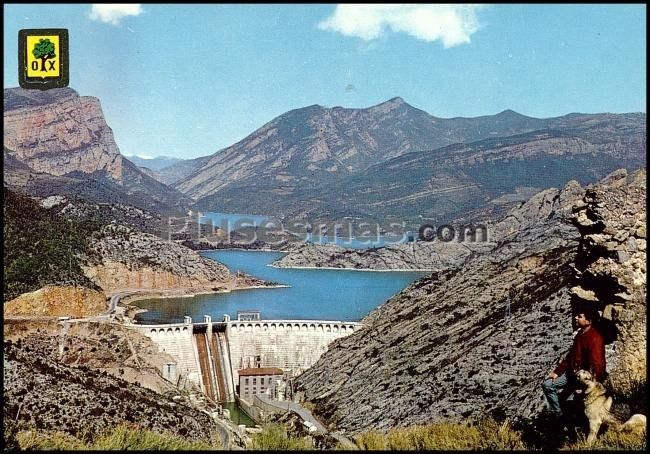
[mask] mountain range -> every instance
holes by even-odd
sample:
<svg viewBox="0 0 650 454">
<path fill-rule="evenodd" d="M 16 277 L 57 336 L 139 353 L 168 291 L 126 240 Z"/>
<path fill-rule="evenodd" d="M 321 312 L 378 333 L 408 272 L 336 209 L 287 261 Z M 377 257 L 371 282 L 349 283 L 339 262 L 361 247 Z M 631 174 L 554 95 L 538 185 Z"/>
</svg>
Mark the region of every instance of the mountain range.
<svg viewBox="0 0 650 454">
<path fill-rule="evenodd" d="M 144 167 L 156 171 L 158 171 L 177 163 L 183 161 L 183 159 L 165 156 L 159 156 L 151 158 L 147 157 L 143 157 L 135 155 L 124 156 L 133 163 L 140 167 Z"/>
<path fill-rule="evenodd" d="M 416 220 L 423 217 L 444 220 L 466 216 L 477 209 L 505 211 L 542 188 L 562 185 L 574 178 L 584 184 L 595 181 L 619 167 L 634 169 L 646 165 L 646 115 L 642 113 L 620 114 L 574 114 L 548 119 L 531 118 L 509 110 L 490 116 L 445 119 L 432 116 L 397 97 L 381 104 L 365 109 L 327 108 L 316 105 L 290 111 L 276 118 L 241 141 L 210 156 L 193 161 L 195 170 L 171 185 L 196 200 L 196 206 L 203 210 L 303 217 L 341 218 L 347 216 L 379 220 L 395 218 Z M 189 163 L 183 162 L 187 172 Z"/>
<path fill-rule="evenodd" d="M 379 221 L 407 220 L 412 225 L 423 219 L 434 221 L 492 218 L 519 204 L 541 188 L 562 186 L 573 178 L 586 185 L 621 167 L 633 170 L 646 165 L 646 115 L 642 113 L 614 114 L 571 114 L 556 118 L 538 119 L 507 110 L 495 115 L 468 118 L 438 118 L 414 107 L 398 97 L 368 108 L 358 109 L 314 105 L 289 111 L 275 118 L 239 142 L 209 155 L 162 166 L 160 160 L 143 160 L 152 166 L 144 168 L 121 155 L 96 98 L 80 96 L 70 88 L 41 91 L 13 88 L 4 90 L 4 138 L 5 184 L 21 192 L 42 197 L 57 193 L 69 196 L 83 194 L 95 202 L 108 201 L 127 202 L 156 211 L 183 211 L 191 207 L 206 211 L 277 215 L 296 218 L 340 219 L 348 216 Z"/>
</svg>

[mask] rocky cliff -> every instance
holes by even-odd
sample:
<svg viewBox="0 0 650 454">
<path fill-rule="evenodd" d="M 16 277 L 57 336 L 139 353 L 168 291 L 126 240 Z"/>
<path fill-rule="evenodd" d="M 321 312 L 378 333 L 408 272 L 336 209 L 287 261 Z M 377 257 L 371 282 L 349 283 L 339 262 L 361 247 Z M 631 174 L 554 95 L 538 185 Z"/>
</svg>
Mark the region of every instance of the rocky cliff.
<svg viewBox="0 0 650 454">
<path fill-rule="evenodd" d="M 163 240 L 153 235 L 140 232 L 129 227 L 117 225 L 106 225 L 94 235 L 88 253 L 88 262 L 83 268 L 87 276 L 107 293 L 111 293 L 121 290 L 142 290 L 146 289 L 165 290 L 209 291 L 226 290 L 243 287 L 267 285 L 267 283 L 245 275 L 231 274 L 225 266 L 215 261 L 203 257 L 194 251 L 174 242 Z"/>
<path fill-rule="evenodd" d="M 509 216 L 503 238 L 491 252 L 471 257 L 460 267 L 438 272 L 419 280 L 372 312 L 363 321 L 365 328 L 332 344 L 317 364 L 298 378 L 297 385 L 306 400 L 315 404 L 315 411 L 331 424 L 354 434 L 372 428 L 380 429 L 443 420 L 462 420 L 488 413 L 496 417 L 532 417 L 545 406 L 540 388 L 541 380 L 565 353 L 572 342 L 572 311 L 575 304 L 571 291 L 576 282 L 576 266 L 581 236 L 573 210 L 584 209 L 585 190 L 573 181 L 562 190 L 549 190 L 532 199 Z M 639 332 L 635 331 L 626 341 L 623 334 L 618 341 L 630 346 L 630 357 L 639 362 L 637 354 L 640 344 L 629 338 L 637 338 Z M 609 179 L 594 188 L 612 200 L 618 199 Z M 623 184 L 631 188 L 640 177 L 636 176 Z M 610 368 L 614 377 L 619 366 L 612 364 Z M 643 206 L 635 205 L 631 212 L 643 211 Z M 641 314 L 639 308 L 630 307 L 635 314 Z M 636 327 L 643 317 L 635 315 Z M 629 273 L 621 269 L 621 277 Z"/>
<path fill-rule="evenodd" d="M 25 293 L 3 305 L 3 316 L 54 316 L 89 317 L 105 313 L 108 308 L 106 296 L 101 292 L 83 287 L 61 286 L 48 285 L 36 291 Z"/>
<path fill-rule="evenodd" d="M 575 218 L 582 237 L 576 263 L 577 285 L 571 289 L 574 305 L 578 307 L 591 306 L 602 312 L 604 320 L 603 327 L 611 326 L 614 331 L 610 335 L 615 338 L 608 359 L 608 368 L 611 384 L 621 392 L 630 392 L 637 384 L 645 382 L 647 374 L 647 346 L 646 299 L 647 295 L 646 206 L 647 191 L 645 171 L 629 175 L 623 170 L 609 176 L 603 184 L 588 188 L 584 200 L 578 207 Z"/>
<path fill-rule="evenodd" d="M 66 182 L 70 185 L 89 184 L 86 180 L 97 180 L 99 184 L 107 187 L 102 201 L 111 201 L 112 191 L 134 197 L 134 201 L 143 206 L 163 210 L 184 210 L 190 199 L 141 172 L 136 166 L 121 155 L 112 132 L 106 123 L 98 98 L 80 96 L 70 88 L 55 89 L 44 92 L 19 88 L 4 89 L 4 150 L 16 161 L 23 163 L 36 175 L 48 175 L 70 179 L 53 178 L 51 184 L 60 186 L 58 194 L 65 193 Z M 5 181 L 20 187 L 13 179 L 17 178 L 5 169 Z M 37 188 L 40 193 L 35 195 L 52 195 L 56 192 L 40 194 L 48 188 Z M 17 170 L 14 165 L 11 170 L 25 171 L 25 167 Z M 41 178 L 41 185 L 49 181 L 45 178 Z M 21 187 L 30 189 L 26 183 Z M 102 192 L 96 191 L 100 197 Z"/>
<path fill-rule="evenodd" d="M 54 175 L 63 175 L 75 171 L 87 173 L 102 171 L 117 181 L 122 180 L 122 157 L 114 140 L 112 132 L 106 123 L 98 99 L 90 97 L 80 97 L 74 90 L 67 88 L 48 90 L 46 94 L 29 89 L 4 89 L 4 146 L 14 151 L 14 156 L 38 172 L 44 172 Z"/>
</svg>

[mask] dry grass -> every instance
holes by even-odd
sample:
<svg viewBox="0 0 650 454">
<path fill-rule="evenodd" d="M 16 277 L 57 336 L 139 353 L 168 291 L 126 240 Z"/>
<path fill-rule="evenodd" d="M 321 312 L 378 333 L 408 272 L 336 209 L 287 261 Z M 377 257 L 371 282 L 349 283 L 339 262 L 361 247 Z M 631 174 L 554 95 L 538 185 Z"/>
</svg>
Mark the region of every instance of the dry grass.
<svg viewBox="0 0 650 454">
<path fill-rule="evenodd" d="M 77 439 L 71 436 L 61 432 L 38 432 L 35 430 L 25 430 L 16 433 L 16 440 L 21 450 L 83 450 L 88 449 L 84 443 Z"/>
<path fill-rule="evenodd" d="M 309 450 L 314 449 L 309 438 L 299 438 L 288 435 L 286 429 L 281 425 L 273 423 L 264 426 L 262 432 L 254 435 L 251 444 L 251 448 L 255 450 L 275 450 L 279 451 L 296 450 Z"/>
<path fill-rule="evenodd" d="M 361 449 L 372 450 L 460 450 L 477 449 L 506 450 L 525 449 L 520 433 L 513 430 L 506 424 L 499 424 L 489 419 L 484 419 L 476 425 L 470 427 L 456 423 L 435 423 L 427 425 L 392 429 L 385 434 L 376 431 L 372 431 L 358 436 L 355 440 Z"/>
<path fill-rule="evenodd" d="M 524 441 L 522 432 L 514 429 L 507 424 L 499 424 L 490 419 L 483 419 L 477 424 L 469 427 L 463 424 L 446 422 L 392 429 L 385 433 L 370 431 L 356 437 L 355 441 L 360 448 L 366 450 L 537 450 L 545 447 L 528 445 Z M 612 430 L 608 430 L 598 438 L 592 446 L 588 446 L 584 436 L 579 436 L 577 441 L 573 442 L 566 441 L 561 445 L 560 450 L 646 450 L 646 438 L 643 434 L 618 432 Z M 553 446 L 546 446 L 547 449 L 558 449 Z"/>
<path fill-rule="evenodd" d="M 638 433 L 629 433 L 619 432 L 612 430 L 608 430 L 597 438 L 593 445 L 588 445 L 584 435 L 579 436 L 577 441 L 573 443 L 568 443 L 561 447 L 562 450 L 624 450 L 645 451 L 646 447 L 646 437 Z"/>
<path fill-rule="evenodd" d="M 122 424 L 109 431 L 85 442 L 61 432 L 39 432 L 35 430 L 24 430 L 17 433 L 16 439 L 21 450 L 210 450 L 221 449 L 220 446 L 200 441 L 189 441 L 171 434 L 164 434 L 142 429 L 135 425 Z"/>
</svg>

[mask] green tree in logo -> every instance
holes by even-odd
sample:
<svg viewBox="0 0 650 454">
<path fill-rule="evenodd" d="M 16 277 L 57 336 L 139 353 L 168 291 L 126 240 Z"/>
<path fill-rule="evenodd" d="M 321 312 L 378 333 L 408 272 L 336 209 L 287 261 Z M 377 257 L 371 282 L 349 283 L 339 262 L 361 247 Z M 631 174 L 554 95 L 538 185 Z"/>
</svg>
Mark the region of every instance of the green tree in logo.
<svg viewBox="0 0 650 454">
<path fill-rule="evenodd" d="M 34 47 L 32 53 L 35 58 L 41 59 L 41 71 L 48 71 L 45 67 L 45 63 L 47 59 L 52 58 L 56 56 L 54 43 L 47 39 L 41 39 Z"/>
</svg>

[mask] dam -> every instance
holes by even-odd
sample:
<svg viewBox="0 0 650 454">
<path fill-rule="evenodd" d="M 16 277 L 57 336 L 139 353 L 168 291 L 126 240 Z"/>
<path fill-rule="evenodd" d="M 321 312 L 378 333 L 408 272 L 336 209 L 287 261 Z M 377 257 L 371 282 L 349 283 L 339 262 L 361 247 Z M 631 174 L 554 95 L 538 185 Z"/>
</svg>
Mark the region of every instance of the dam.
<svg viewBox="0 0 650 454">
<path fill-rule="evenodd" d="M 332 341 L 351 334 L 362 327 L 362 323 L 354 322 L 310 320 L 260 320 L 258 311 L 238 314 L 237 320 L 231 320 L 226 314 L 220 322 L 213 322 L 211 316 L 206 315 L 202 322 L 193 323 L 191 318 L 186 316 L 183 323 L 149 325 L 131 324 L 127 326 L 148 337 L 163 351 L 171 355 L 175 362 L 163 365 L 162 375 L 166 379 L 181 386 L 188 381 L 196 385 L 211 399 L 217 402 L 235 402 L 238 395 L 239 370 L 255 368 L 276 368 L 282 370 L 285 378 L 289 379 L 298 375 L 317 362 Z"/>
</svg>

